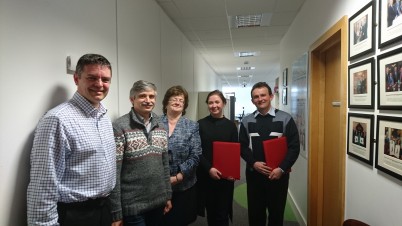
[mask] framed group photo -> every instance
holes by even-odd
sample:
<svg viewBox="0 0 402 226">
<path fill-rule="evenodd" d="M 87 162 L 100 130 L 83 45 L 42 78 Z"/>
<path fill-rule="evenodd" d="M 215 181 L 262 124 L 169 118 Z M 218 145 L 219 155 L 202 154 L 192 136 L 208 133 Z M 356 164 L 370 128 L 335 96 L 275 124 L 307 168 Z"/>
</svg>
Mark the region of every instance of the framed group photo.
<svg viewBox="0 0 402 226">
<path fill-rule="evenodd" d="M 348 118 L 348 137 L 347 154 L 359 160 L 372 166 L 373 162 L 373 143 L 374 121 L 374 116 L 365 114 L 349 113 Z"/>
<path fill-rule="evenodd" d="M 378 109 L 393 110 L 402 110 L 402 48 L 399 48 L 392 51 L 382 54 L 377 57 L 377 71 L 378 77 L 377 81 L 378 91 Z"/>
<path fill-rule="evenodd" d="M 401 146 L 402 124 L 402 118 L 398 117 L 386 116 L 377 116 L 377 139 L 377 145 L 375 167 L 380 170 L 402 181 L 402 163 Z"/>
<path fill-rule="evenodd" d="M 382 48 L 396 42 L 402 40 L 402 9 L 396 1 L 384 0 L 380 0 L 379 3 L 380 4 L 379 9 L 379 35 L 378 42 L 379 48 Z"/>
<path fill-rule="evenodd" d="M 374 109 L 374 93 L 375 65 L 374 67 L 375 62 L 374 58 L 369 58 L 369 59 L 359 62 L 348 67 L 348 75 L 349 79 L 348 86 L 348 108 L 355 108 Z"/>
<path fill-rule="evenodd" d="M 355 14 L 349 18 L 349 60 L 352 60 L 361 56 L 369 53 L 374 52 L 375 46 L 375 5 L 373 1 L 366 5 Z"/>
</svg>

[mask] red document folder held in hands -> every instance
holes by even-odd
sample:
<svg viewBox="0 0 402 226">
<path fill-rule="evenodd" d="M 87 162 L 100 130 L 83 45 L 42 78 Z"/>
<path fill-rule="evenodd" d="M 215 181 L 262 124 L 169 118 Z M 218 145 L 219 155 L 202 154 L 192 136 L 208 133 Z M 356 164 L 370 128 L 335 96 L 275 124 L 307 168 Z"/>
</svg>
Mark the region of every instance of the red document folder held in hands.
<svg viewBox="0 0 402 226">
<path fill-rule="evenodd" d="M 284 160 L 287 153 L 287 141 L 286 137 L 278 137 L 280 138 L 276 138 L 268 140 L 263 141 L 263 147 L 267 166 L 273 169 L 279 167 L 280 163 Z"/>
<path fill-rule="evenodd" d="M 213 164 L 212 162 L 213 167 L 219 170 L 222 174 L 222 178 L 233 178 L 239 181 L 240 177 L 240 143 L 236 142 L 226 142 L 214 141 L 213 144 Z"/>
</svg>

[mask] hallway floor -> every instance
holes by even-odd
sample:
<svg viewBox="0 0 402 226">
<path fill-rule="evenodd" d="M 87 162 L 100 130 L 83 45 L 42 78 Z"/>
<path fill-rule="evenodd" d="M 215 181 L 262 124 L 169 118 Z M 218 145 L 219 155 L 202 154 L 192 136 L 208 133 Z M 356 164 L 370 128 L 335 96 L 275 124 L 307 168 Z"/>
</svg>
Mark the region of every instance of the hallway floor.
<svg viewBox="0 0 402 226">
<path fill-rule="evenodd" d="M 245 171 L 245 162 L 241 159 L 241 179 L 235 182 L 234 198 L 233 203 L 233 221 L 231 225 L 236 226 L 247 226 L 248 224 L 247 201 L 245 177 L 244 173 Z M 301 225 L 297 222 L 297 219 L 289 203 L 289 196 L 285 209 L 285 219 L 284 226 L 297 226 Z M 207 222 L 206 218 L 202 217 L 197 217 L 197 220 L 189 226 L 207 226 Z"/>
</svg>

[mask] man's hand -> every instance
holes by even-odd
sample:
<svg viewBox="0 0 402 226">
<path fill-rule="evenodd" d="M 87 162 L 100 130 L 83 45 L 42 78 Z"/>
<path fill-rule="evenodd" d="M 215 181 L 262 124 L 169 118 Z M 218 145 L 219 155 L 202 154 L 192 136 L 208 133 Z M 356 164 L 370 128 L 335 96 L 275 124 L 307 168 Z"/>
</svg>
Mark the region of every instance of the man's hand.
<svg viewBox="0 0 402 226">
<path fill-rule="evenodd" d="M 283 171 L 278 167 L 279 168 L 275 168 L 274 171 L 273 169 L 269 175 L 269 179 L 272 180 L 276 180 L 280 179 L 283 173 Z"/>
<path fill-rule="evenodd" d="M 254 169 L 258 172 L 268 177 L 269 177 L 269 176 L 271 172 L 271 168 L 268 167 L 265 162 L 255 162 L 253 166 Z"/>
<path fill-rule="evenodd" d="M 121 220 L 117 221 L 116 221 L 112 223 L 112 226 L 123 226 L 123 221 Z"/>
<path fill-rule="evenodd" d="M 171 200 L 168 200 L 165 206 L 163 213 L 165 214 L 169 212 L 171 210 L 172 206 Z"/>
</svg>

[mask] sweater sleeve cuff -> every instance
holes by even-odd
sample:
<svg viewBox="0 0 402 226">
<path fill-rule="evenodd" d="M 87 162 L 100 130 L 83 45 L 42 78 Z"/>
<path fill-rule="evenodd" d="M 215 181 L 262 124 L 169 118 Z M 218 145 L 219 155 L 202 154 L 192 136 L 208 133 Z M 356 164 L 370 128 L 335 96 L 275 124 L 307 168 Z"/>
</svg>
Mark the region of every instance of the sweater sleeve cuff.
<svg viewBox="0 0 402 226">
<path fill-rule="evenodd" d="M 117 222 L 115 221 L 123 220 L 123 216 L 122 211 L 117 211 L 119 212 L 113 212 L 112 215 L 112 222 Z"/>
</svg>

